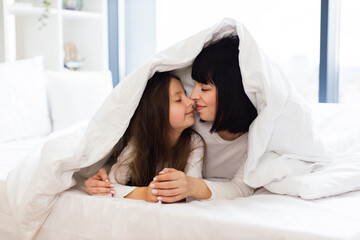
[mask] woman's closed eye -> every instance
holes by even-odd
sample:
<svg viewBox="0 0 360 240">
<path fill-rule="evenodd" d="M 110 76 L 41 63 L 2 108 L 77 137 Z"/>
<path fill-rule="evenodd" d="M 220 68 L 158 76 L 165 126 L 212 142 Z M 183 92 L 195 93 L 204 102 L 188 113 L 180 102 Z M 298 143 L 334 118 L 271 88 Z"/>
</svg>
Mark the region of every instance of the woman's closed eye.
<svg viewBox="0 0 360 240">
<path fill-rule="evenodd" d="M 206 91 L 210 91 L 211 89 L 211 85 L 207 84 L 201 84 L 201 91 L 206 92 Z"/>
</svg>

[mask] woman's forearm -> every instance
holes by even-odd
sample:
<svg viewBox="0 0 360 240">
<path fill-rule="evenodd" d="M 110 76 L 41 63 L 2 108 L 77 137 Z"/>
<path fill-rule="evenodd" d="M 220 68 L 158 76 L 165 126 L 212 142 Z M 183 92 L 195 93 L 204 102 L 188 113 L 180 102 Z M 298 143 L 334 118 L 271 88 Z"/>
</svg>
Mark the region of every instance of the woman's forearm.
<svg viewBox="0 0 360 240">
<path fill-rule="evenodd" d="M 189 185 L 188 187 L 189 191 L 189 196 L 192 197 L 199 199 L 209 199 L 212 195 L 212 194 L 206 183 L 201 179 L 196 178 L 187 176 Z"/>
</svg>

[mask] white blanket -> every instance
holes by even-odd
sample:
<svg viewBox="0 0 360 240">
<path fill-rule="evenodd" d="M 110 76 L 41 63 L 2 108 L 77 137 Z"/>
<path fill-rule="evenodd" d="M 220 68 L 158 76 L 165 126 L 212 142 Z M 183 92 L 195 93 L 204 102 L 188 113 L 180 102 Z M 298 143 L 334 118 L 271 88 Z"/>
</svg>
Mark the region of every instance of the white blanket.
<svg viewBox="0 0 360 240">
<path fill-rule="evenodd" d="M 50 141 L 45 145 L 40 156 L 29 159 L 9 174 L 7 182 L 8 194 L 14 216 L 19 226 L 24 240 L 33 238 L 53 207 L 60 193 L 74 185 L 73 173 L 98 163 L 96 167 L 86 169 L 83 174 L 90 176 L 96 171 L 112 148 L 125 131 L 142 95 L 147 80 L 157 71 L 180 69 L 179 74 L 187 87 L 194 85 L 189 76 L 191 63 L 204 46 L 213 40 L 228 35 L 237 34 L 240 39 L 240 53 L 239 57 L 244 86 L 249 97 L 258 110 L 259 115 L 250 127 L 248 157 L 245 172 L 245 182 L 254 187 L 264 186 L 271 191 L 283 194 L 288 194 L 305 198 L 317 198 L 359 189 L 360 177 L 359 153 L 347 152 L 346 164 L 332 164 L 335 157 L 340 158 L 338 153 L 346 150 L 338 148 L 336 153 L 329 151 L 329 146 L 315 132 L 310 108 L 293 89 L 290 83 L 278 68 L 263 52 L 243 25 L 231 19 L 225 19 L 220 23 L 193 36 L 158 54 L 121 82 L 108 97 L 102 106 L 91 120 L 85 132 L 81 129 L 76 133 L 65 135 Z M 315 169 L 319 171 L 317 175 L 313 173 Z"/>
</svg>

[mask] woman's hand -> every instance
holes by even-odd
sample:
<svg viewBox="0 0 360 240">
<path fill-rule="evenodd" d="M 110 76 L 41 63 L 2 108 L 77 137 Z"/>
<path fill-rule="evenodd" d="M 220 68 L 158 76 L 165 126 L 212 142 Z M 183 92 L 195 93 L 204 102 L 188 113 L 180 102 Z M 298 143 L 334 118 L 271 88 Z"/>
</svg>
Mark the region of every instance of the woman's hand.
<svg viewBox="0 0 360 240">
<path fill-rule="evenodd" d="M 153 182 L 151 182 L 147 188 L 146 196 L 146 200 L 147 202 L 151 202 L 155 203 L 159 201 L 158 197 L 154 190 L 151 186 L 156 183 L 154 182 L 154 180 Z"/>
<path fill-rule="evenodd" d="M 105 169 L 101 168 L 102 169 L 99 169 L 98 173 L 93 176 L 89 178 L 85 181 L 85 191 L 90 195 L 102 195 L 113 196 L 115 193 L 115 189 L 111 189 L 115 186 L 109 181 L 109 178 L 107 173 Z"/>
<path fill-rule="evenodd" d="M 151 183 L 150 186 L 154 191 L 160 201 L 170 203 L 177 202 L 185 198 L 189 197 L 193 197 L 199 199 L 209 199 L 212 195 L 212 194 L 206 183 L 202 179 L 186 176 L 184 172 L 175 169 L 169 168 L 164 168 L 154 179 L 153 186 Z"/>
<path fill-rule="evenodd" d="M 165 168 L 155 177 L 153 182 L 149 185 L 152 189 L 152 193 L 156 194 L 158 197 L 157 199 L 163 202 L 171 203 L 173 202 L 177 202 L 184 199 L 189 196 L 191 191 L 189 182 L 191 177 L 186 176 L 184 172 L 171 168 Z"/>
</svg>

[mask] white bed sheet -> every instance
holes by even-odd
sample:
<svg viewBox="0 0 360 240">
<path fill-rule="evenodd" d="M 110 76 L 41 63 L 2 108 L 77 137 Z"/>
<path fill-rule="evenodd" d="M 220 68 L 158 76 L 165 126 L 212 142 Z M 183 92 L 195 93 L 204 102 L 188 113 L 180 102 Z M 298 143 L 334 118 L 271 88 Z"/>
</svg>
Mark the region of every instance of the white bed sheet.
<svg viewBox="0 0 360 240">
<path fill-rule="evenodd" d="M 360 192 L 353 192 L 330 198 L 309 201 L 294 197 L 271 194 L 263 190 L 255 196 L 233 200 L 205 201 L 196 201 L 189 203 L 165 204 L 152 204 L 140 201 L 125 199 L 116 199 L 105 197 L 92 197 L 76 190 L 72 190 L 62 193 L 54 209 L 47 219 L 38 237 L 42 239 L 60 236 L 64 239 L 198 239 L 360 239 Z"/>
<path fill-rule="evenodd" d="M 203 201 L 194 201 L 190 203 L 164 204 L 152 204 L 142 201 L 89 196 L 82 191 L 72 189 L 61 194 L 55 206 L 35 239 L 185 239 L 341 239 L 360 239 L 360 191 L 349 193 L 334 197 L 316 200 L 304 200 L 299 198 L 272 194 L 263 189 L 259 190 L 256 195 L 246 198 L 231 200 Z M 0 239 L 19 239 L 14 221 L 10 215 L 0 215 L 1 228 Z M 11 236 L 11 238 L 2 238 L 5 236 Z"/>
</svg>

